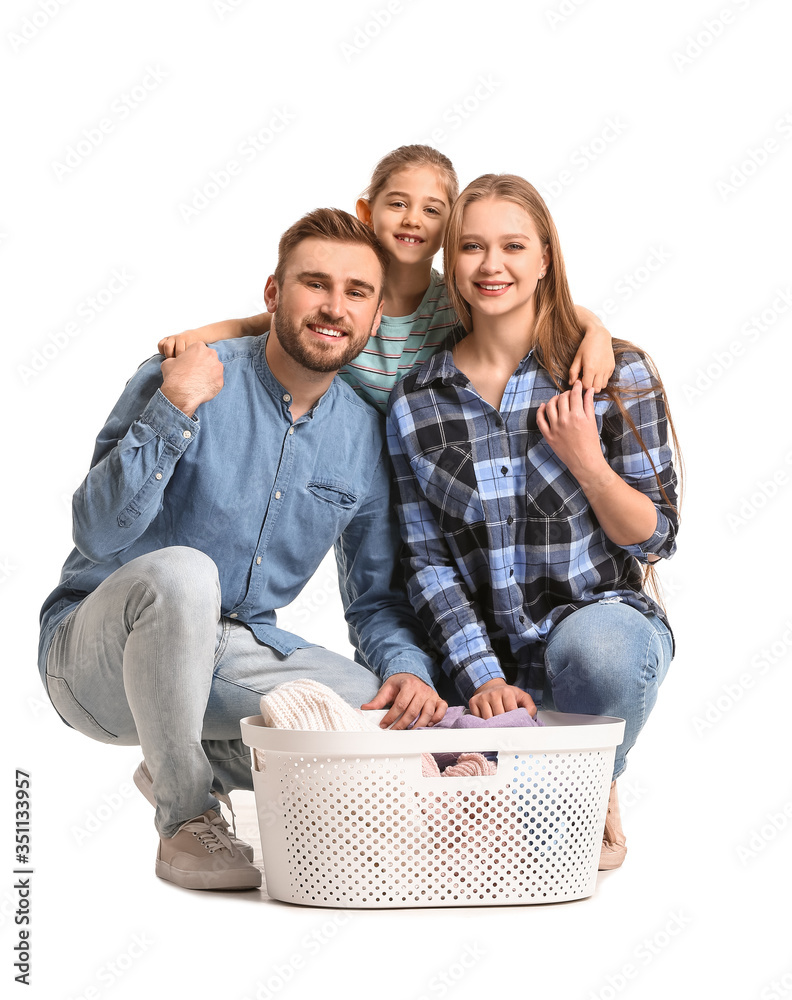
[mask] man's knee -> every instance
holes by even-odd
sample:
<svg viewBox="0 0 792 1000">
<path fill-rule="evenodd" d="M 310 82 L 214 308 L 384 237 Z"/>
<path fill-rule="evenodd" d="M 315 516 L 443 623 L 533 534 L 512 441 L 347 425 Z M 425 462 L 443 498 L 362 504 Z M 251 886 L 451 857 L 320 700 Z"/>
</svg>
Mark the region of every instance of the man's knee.
<svg viewBox="0 0 792 1000">
<path fill-rule="evenodd" d="M 124 569 L 138 580 L 156 596 L 174 602 L 174 607 L 182 609 L 188 606 L 192 608 L 194 604 L 208 605 L 219 617 L 220 603 L 220 590 L 217 566 L 209 556 L 197 549 L 185 546 L 173 546 L 156 550 L 132 560 Z"/>
</svg>

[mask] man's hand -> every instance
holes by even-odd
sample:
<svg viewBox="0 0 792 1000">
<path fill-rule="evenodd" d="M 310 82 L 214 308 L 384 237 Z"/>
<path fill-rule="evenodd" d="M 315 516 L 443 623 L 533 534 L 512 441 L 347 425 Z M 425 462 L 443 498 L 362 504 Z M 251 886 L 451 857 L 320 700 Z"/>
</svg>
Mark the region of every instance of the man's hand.
<svg viewBox="0 0 792 1000">
<path fill-rule="evenodd" d="M 385 681 L 372 701 L 360 706 L 364 710 L 382 709 L 390 705 L 390 711 L 385 715 L 380 723 L 380 728 L 389 728 L 394 722 L 393 729 L 398 730 L 409 728 L 414 721 L 416 727 L 433 725 L 441 721 L 448 707 L 447 702 L 441 699 L 435 690 L 413 674 L 399 673 L 391 676 Z"/>
<path fill-rule="evenodd" d="M 223 386 L 223 365 L 220 361 L 216 352 L 202 343 L 195 343 L 176 358 L 167 358 L 161 365 L 164 380 L 160 390 L 166 398 L 189 417 L 193 416 L 199 405 L 212 399 L 220 392 Z"/>
<path fill-rule="evenodd" d="M 519 708 L 526 708 L 533 718 L 536 714 L 536 706 L 530 695 L 520 688 L 510 685 L 503 679 L 496 678 L 487 682 L 479 687 L 468 703 L 471 714 L 486 719 Z"/>
</svg>

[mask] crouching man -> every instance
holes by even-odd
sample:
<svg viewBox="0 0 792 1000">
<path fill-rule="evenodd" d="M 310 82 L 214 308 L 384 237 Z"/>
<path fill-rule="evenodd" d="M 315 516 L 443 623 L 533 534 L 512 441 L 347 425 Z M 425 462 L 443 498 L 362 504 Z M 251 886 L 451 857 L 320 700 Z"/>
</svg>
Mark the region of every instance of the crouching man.
<svg viewBox="0 0 792 1000">
<path fill-rule="evenodd" d="M 73 498 L 74 544 L 58 585 L 42 608 L 39 666 L 53 706 L 68 725 L 100 742 L 141 746 L 145 758 L 134 779 L 156 807 L 157 875 L 189 889 L 254 889 L 262 881 L 249 846 L 232 836 L 217 798 L 252 785 L 248 751 L 240 739 L 239 718 L 259 713 L 259 697 L 286 680 L 307 677 L 327 684 L 352 705 L 391 709 L 384 721 L 400 728 L 439 721 L 447 707 L 432 686 L 437 667 L 423 647 L 424 635 L 403 590 L 398 565 L 399 531 L 391 503 L 391 485 L 381 417 L 334 374 L 363 348 L 380 321 L 386 255 L 371 231 L 345 212 L 321 208 L 300 220 L 281 237 L 277 267 L 264 289 L 267 308 L 275 317 L 268 336 L 192 346 L 177 358 L 148 360 L 130 380 L 98 438 L 90 472 Z M 359 663 L 277 628 L 275 610 L 293 601 L 334 545 L 347 623 Z"/>
</svg>

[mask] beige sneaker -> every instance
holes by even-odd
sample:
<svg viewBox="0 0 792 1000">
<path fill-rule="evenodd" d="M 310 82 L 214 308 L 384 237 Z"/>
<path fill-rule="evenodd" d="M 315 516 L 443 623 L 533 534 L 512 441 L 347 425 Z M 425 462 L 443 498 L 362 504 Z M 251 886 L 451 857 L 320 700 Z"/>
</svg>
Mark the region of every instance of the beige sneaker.
<svg viewBox="0 0 792 1000">
<path fill-rule="evenodd" d="M 231 841 L 227 821 L 214 810 L 210 809 L 201 815 L 183 824 L 173 838 L 160 838 L 155 870 L 157 876 L 185 888 L 205 890 L 246 889 L 258 888 L 261 884 L 261 872 L 244 857 Z"/>
<path fill-rule="evenodd" d="M 616 789 L 616 781 L 612 781 L 603 836 L 603 842 L 598 870 L 612 870 L 621 866 L 626 856 L 626 839 L 621 824 L 619 807 Z"/>
<path fill-rule="evenodd" d="M 155 809 L 157 804 L 153 791 L 153 780 L 144 759 L 133 774 L 133 780 L 138 789 Z M 234 847 L 239 850 L 246 859 L 252 863 L 254 859 L 254 848 L 246 842 L 236 837 L 235 815 L 229 796 L 216 794 L 217 798 L 226 805 L 232 816 L 232 832 L 228 835 Z"/>
</svg>

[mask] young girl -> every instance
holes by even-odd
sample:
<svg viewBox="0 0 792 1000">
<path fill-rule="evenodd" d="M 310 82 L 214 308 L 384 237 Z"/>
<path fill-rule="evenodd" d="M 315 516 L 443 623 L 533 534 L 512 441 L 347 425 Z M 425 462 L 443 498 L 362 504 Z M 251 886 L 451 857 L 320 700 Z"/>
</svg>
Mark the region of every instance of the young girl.
<svg viewBox="0 0 792 1000">
<path fill-rule="evenodd" d="M 443 666 L 474 714 L 486 719 L 511 709 L 545 703 L 563 712 L 616 716 L 626 719 L 625 739 L 617 750 L 600 867 L 619 867 L 626 851 L 618 815 L 615 781 L 651 710 L 673 654 L 673 640 L 662 608 L 646 593 L 643 566 L 674 553 L 677 525 L 676 488 L 662 384 L 648 356 L 627 342 L 615 341 L 616 372 L 599 400 L 568 373 L 581 339 L 557 235 L 546 205 L 532 185 L 513 175 L 485 175 L 467 187 L 451 211 L 444 244 L 450 299 L 469 333 L 401 380 L 390 397 L 387 435 L 395 470 L 409 594 L 443 660 Z"/>
<path fill-rule="evenodd" d="M 435 353 L 458 321 L 449 300 L 443 276 L 432 268 L 432 260 L 441 247 L 449 213 L 458 193 L 458 180 L 450 160 L 436 149 L 422 145 L 406 145 L 386 155 L 377 165 L 365 196 L 357 201 L 357 216 L 373 229 L 391 256 L 382 323 L 362 353 L 339 373 L 357 392 L 384 413 L 389 393 L 399 379 L 415 365 L 425 361 Z M 610 335 L 591 311 L 576 306 L 577 322 L 585 335 L 574 358 L 570 360 L 570 380 L 580 376 L 585 387 L 603 388 L 614 366 Z M 270 328 L 269 312 L 244 319 L 222 321 L 161 340 L 157 349 L 167 357 L 175 356 L 192 343 L 262 334 Z"/>
</svg>

